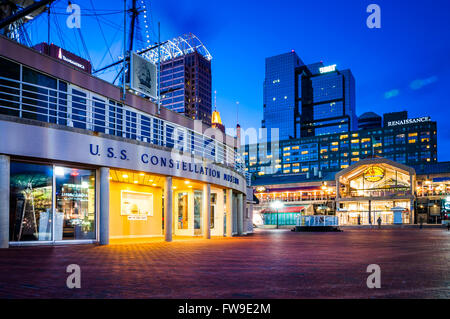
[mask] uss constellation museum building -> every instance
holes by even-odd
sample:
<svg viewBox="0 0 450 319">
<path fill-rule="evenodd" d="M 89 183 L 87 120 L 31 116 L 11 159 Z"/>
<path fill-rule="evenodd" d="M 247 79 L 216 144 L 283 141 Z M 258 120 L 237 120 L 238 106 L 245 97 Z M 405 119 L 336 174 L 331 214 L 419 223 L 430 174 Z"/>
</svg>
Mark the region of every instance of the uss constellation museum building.
<svg viewBox="0 0 450 319">
<path fill-rule="evenodd" d="M 163 108 L 159 112 L 157 106 L 149 100 L 128 92 L 124 101 L 120 88 L 95 77 L 80 69 L 80 63 L 70 64 L 76 58 L 63 56 L 64 52 L 57 57 L 48 56 L 0 36 L 0 248 L 20 245 L 49 245 L 75 243 L 94 243 L 107 244 L 112 240 L 161 237 L 170 242 L 174 236 L 200 236 L 204 237 L 241 235 L 252 231 L 252 206 L 247 204 L 247 184 L 243 164 L 237 152 L 237 139 L 182 115 Z M 250 190 L 249 203 L 254 198 Z"/>
</svg>

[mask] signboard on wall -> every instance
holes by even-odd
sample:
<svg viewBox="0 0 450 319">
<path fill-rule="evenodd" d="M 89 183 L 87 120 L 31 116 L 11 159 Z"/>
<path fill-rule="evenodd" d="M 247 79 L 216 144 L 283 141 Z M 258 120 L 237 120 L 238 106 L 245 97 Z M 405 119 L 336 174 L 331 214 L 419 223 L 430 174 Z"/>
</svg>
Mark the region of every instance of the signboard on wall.
<svg viewBox="0 0 450 319">
<path fill-rule="evenodd" d="M 121 195 L 121 216 L 128 216 L 128 220 L 147 220 L 147 216 L 153 216 L 153 194 L 149 193 L 142 193 L 122 190 Z"/>
<path fill-rule="evenodd" d="M 401 126 L 411 124 L 415 124 L 419 123 L 430 122 L 432 118 L 428 117 L 420 117 L 422 118 L 407 119 L 395 121 L 391 121 L 386 124 L 390 127 L 399 126 Z"/>
<path fill-rule="evenodd" d="M 150 144 L 138 144 L 75 132 L 71 131 L 24 124 L 7 121 L 0 121 L 0 135 L 5 137 L 0 144 L 0 154 L 4 154 L 68 162 L 73 162 L 100 167 L 107 167 L 145 172 L 167 176 L 179 177 L 213 184 L 245 193 L 246 189 L 245 178 L 235 171 L 226 167 L 186 155 L 155 148 Z M 16 143 L 20 139 L 22 143 Z M 16 138 L 7 138 L 12 136 Z"/>
<path fill-rule="evenodd" d="M 385 176 L 385 171 L 383 168 L 376 166 L 371 166 L 364 171 L 364 179 L 369 182 L 378 182 L 382 180 Z"/>
<path fill-rule="evenodd" d="M 155 99 L 157 98 L 157 68 L 155 64 L 133 52 L 131 56 L 130 71 L 130 88 L 138 92 Z"/>
</svg>

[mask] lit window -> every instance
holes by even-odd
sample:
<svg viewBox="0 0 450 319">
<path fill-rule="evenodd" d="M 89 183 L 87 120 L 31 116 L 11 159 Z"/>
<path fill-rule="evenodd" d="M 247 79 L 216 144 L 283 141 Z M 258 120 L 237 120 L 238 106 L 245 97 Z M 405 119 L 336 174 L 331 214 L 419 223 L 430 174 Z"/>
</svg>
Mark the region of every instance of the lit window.
<svg viewBox="0 0 450 319">
<path fill-rule="evenodd" d="M 337 148 L 332 148 L 331 151 L 334 152 L 338 152 L 339 149 Z"/>
<path fill-rule="evenodd" d="M 285 153 L 282 155 L 286 156 L 290 156 L 292 154 L 288 153 Z"/>
<path fill-rule="evenodd" d="M 333 142 L 332 144 L 333 146 L 337 146 L 340 144 L 337 142 Z"/>
<path fill-rule="evenodd" d="M 267 158 L 270 159 L 274 156 L 271 155 L 267 155 Z"/>
<path fill-rule="evenodd" d="M 376 149 L 377 148 L 382 147 L 382 143 L 377 143 L 373 145 Z"/>
<path fill-rule="evenodd" d="M 409 137 L 417 137 L 418 135 L 418 133 L 411 133 L 410 132 Z"/>
<path fill-rule="evenodd" d="M 273 97 L 273 101 L 276 101 L 276 97 Z"/>
<path fill-rule="evenodd" d="M 309 170 L 309 168 L 304 168 L 303 167 L 302 172 L 308 172 Z"/>
<path fill-rule="evenodd" d="M 265 174 L 264 172 L 258 172 L 258 175 L 261 176 Z"/>
<path fill-rule="evenodd" d="M 416 140 L 414 139 L 410 140 L 409 139 L 409 144 L 415 144 L 416 142 Z"/>
<path fill-rule="evenodd" d="M 341 165 L 341 169 L 344 169 L 349 167 L 349 165 Z"/>
<path fill-rule="evenodd" d="M 359 156 L 359 152 L 353 152 L 352 155 L 355 156 Z"/>
<path fill-rule="evenodd" d="M 352 158 L 352 160 L 350 161 L 354 162 L 358 162 L 361 160 L 358 158 Z"/>
<path fill-rule="evenodd" d="M 347 139 L 348 137 L 348 135 L 341 135 L 340 137 L 341 141 L 343 139 Z"/>
<path fill-rule="evenodd" d="M 301 155 L 302 153 L 302 155 L 306 155 L 310 152 L 306 151 L 302 151 Z"/>
<path fill-rule="evenodd" d="M 300 171 L 300 169 L 293 169 L 293 173 L 299 173 Z"/>
<path fill-rule="evenodd" d="M 286 147 L 282 150 L 287 151 L 291 150 L 290 149 L 290 147 Z"/>
<path fill-rule="evenodd" d="M 287 169 L 282 172 L 284 173 L 290 173 L 290 171 L 291 170 Z"/>
<path fill-rule="evenodd" d="M 351 142 L 352 144 L 356 144 L 359 143 L 359 139 L 355 139 L 357 140 L 352 140 Z"/>
<path fill-rule="evenodd" d="M 294 146 L 296 147 L 292 147 L 292 150 L 299 150 L 300 147 L 298 146 Z"/>
<path fill-rule="evenodd" d="M 360 141 L 363 143 L 367 143 L 371 141 L 371 139 L 369 138 L 365 138 Z"/>
</svg>

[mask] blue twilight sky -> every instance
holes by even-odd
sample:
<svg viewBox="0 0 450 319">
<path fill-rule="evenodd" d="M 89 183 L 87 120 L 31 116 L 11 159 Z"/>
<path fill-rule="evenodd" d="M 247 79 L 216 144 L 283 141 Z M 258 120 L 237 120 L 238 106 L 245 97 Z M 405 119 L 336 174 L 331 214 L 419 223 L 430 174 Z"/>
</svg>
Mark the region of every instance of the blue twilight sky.
<svg viewBox="0 0 450 319">
<path fill-rule="evenodd" d="M 235 126 L 237 115 L 237 101 L 239 101 L 239 123 L 245 128 L 252 127 L 259 128 L 262 120 L 262 103 L 265 58 L 294 50 L 305 63 L 322 61 L 326 64 L 337 64 L 338 68 L 351 68 L 356 80 L 357 115 L 373 110 L 380 115 L 385 112 L 408 110 L 410 117 L 430 116 L 438 121 L 439 151 L 438 157 L 439 161 L 450 160 L 450 133 L 448 101 L 450 86 L 450 64 L 448 59 L 450 51 L 450 0 L 369 0 L 291 0 L 251 0 L 205 1 L 159 0 L 150 2 L 151 7 L 149 27 L 152 42 L 156 41 L 157 22 L 161 20 L 162 40 L 169 39 L 181 34 L 191 32 L 199 37 L 213 56 L 213 90 L 217 90 L 217 104 L 225 125 L 229 127 Z M 111 45 L 111 55 L 114 59 L 121 53 L 122 16 L 106 10 L 122 10 L 123 0 L 80 0 L 71 2 L 80 4 L 83 14 L 81 31 L 96 69 L 111 61 L 100 29 L 94 16 L 90 15 L 93 5 L 102 15 L 99 19 L 103 22 L 103 32 L 107 41 Z M 52 27 L 52 42 L 59 44 L 64 41 L 69 49 L 84 55 L 80 40 L 76 41 L 75 31 L 65 28 L 65 16 L 60 14 L 58 19 L 63 35 L 58 34 L 58 28 Z M 374 2 L 381 7 L 381 29 L 369 29 L 366 25 L 366 7 Z M 35 23 L 32 41 L 45 40 L 47 36 L 45 17 Z M 56 11 L 62 13 L 65 1 L 55 3 Z"/>
</svg>

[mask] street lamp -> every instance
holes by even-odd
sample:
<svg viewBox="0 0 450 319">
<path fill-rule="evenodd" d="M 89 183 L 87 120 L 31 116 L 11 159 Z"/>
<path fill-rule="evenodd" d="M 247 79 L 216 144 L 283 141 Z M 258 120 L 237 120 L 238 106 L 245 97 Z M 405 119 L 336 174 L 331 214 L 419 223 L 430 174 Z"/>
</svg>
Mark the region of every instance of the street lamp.
<svg viewBox="0 0 450 319">
<path fill-rule="evenodd" d="M 276 201 L 272 202 L 270 206 L 271 206 L 271 208 L 275 209 L 277 214 L 277 230 L 279 227 L 279 214 L 278 210 L 284 207 L 284 203 L 280 201 Z"/>
</svg>

